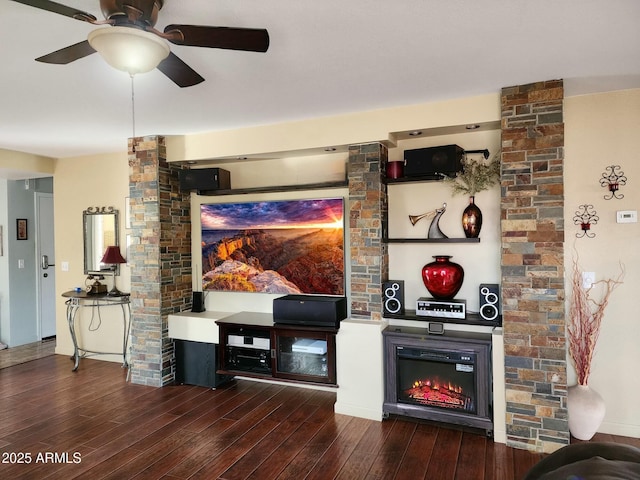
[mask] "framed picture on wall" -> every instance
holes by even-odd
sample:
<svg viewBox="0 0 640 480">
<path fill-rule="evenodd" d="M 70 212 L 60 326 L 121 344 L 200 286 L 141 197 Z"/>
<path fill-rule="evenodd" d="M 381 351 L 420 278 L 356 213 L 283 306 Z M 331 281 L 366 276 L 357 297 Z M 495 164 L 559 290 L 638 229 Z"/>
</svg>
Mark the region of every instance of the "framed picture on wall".
<svg viewBox="0 0 640 480">
<path fill-rule="evenodd" d="M 16 221 L 17 233 L 17 240 L 28 240 L 27 219 L 17 219 Z"/>
<path fill-rule="evenodd" d="M 290 294 L 300 293 L 305 294 L 344 295 L 345 288 L 344 259 L 344 198 L 311 198 L 307 199 L 268 200 L 234 203 L 207 203 L 200 206 L 202 258 L 202 290 Z"/>
</svg>

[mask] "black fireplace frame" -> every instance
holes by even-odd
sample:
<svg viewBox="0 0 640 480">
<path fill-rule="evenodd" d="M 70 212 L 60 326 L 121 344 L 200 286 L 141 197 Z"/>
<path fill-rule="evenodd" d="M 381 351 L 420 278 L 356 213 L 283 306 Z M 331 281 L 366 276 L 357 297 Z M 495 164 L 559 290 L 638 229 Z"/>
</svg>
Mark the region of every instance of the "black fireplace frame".
<svg viewBox="0 0 640 480">
<path fill-rule="evenodd" d="M 385 362 L 385 392 L 383 408 L 383 417 L 393 414 L 483 429 L 489 437 L 493 435 L 493 407 L 491 353 L 492 342 L 490 334 L 470 332 L 447 331 L 442 335 L 429 335 L 426 328 L 390 326 L 383 331 Z M 476 413 L 471 413 L 415 404 L 402 403 L 398 401 L 396 347 L 422 348 L 432 351 L 445 353 L 450 352 L 464 352 L 475 356 Z"/>
</svg>

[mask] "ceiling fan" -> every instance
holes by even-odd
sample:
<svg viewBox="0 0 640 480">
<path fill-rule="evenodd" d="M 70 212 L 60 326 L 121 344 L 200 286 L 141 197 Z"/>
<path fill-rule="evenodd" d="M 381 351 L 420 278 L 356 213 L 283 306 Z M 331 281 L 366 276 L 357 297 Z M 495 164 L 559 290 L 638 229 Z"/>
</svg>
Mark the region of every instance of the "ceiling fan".
<svg viewBox="0 0 640 480">
<path fill-rule="evenodd" d="M 159 58 L 148 65 L 147 70 L 138 70 L 117 66 L 107 60 L 113 67 L 128 71 L 131 75 L 155 68 L 159 70 L 180 87 L 186 87 L 198 84 L 205 79 L 169 50 L 165 40 L 177 45 L 261 52 L 266 52 L 269 46 L 269 36 L 266 29 L 257 29 L 173 24 L 166 26 L 163 32 L 154 28 L 160 11 L 164 4 L 164 0 L 99 0 L 100 8 L 106 20 L 97 20 L 95 16 L 83 11 L 48 0 L 11 0 L 19 3 L 55 13 L 96 25 L 109 25 L 125 36 L 120 34 L 120 42 L 133 42 L 132 37 L 139 37 L 158 51 Z M 88 39 L 53 52 L 36 59 L 41 62 L 55 64 L 66 64 L 85 57 L 100 49 L 100 53 L 105 56 L 99 46 L 100 37 L 107 37 L 106 33 L 117 33 L 111 29 L 101 28 L 90 33 Z"/>
</svg>

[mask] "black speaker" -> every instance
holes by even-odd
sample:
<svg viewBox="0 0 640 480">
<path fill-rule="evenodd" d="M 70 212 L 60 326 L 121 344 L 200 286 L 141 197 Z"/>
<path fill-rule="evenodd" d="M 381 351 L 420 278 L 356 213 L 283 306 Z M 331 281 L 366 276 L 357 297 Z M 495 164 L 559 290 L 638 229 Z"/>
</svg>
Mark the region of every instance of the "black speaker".
<svg viewBox="0 0 640 480">
<path fill-rule="evenodd" d="M 400 280 L 390 280 L 383 283 L 383 314 L 398 314 L 403 315 L 405 312 L 404 289 L 404 281 Z"/>
<path fill-rule="evenodd" d="M 347 305 L 345 297 L 313 295 L 286 295 L 273 300 L 273 318 L 275 323 L 280 324 L 285 324 L 309 326 L 319 326 L 339 328 L 341 320 L 347 317 Z"/>
<path fill-rule="evenodd" d="M 194 291 L 192 297 L 192 312 L 204 312 L 205 310 L 204 297 L 203 292 Z"/>
<path fill-rule="evenodd" d="M 500 314 L 500 299 L 499 284 L 480 284 L 479 289 L 479 303 L 480 307 L 479 312 L 481 318 L 490 321 L 496 320 Z"/>
<path fill-rule="evenodd" d="M 231 380 L 234 376 L 218 374 L 216 372 L 219 368 L 219 361 L 217 351 L 218 345 L 215 344 L 175 339 L 174 342 L 175 366 L 175 383 L 215 388 L 226 382 Z"/>
<path fill-rule="evenodd" d="M 441 179 L 443 174 L 452 178 L 458 172 L 462 172 L 462 159 L 465 153 L 463 149 L 457 145 L 446 145 L 446 146 L 423 148 L 404 151 L 404 161 L 405 159 L 404 172 L 404 176 L 419 176 L 430 177 L 434 179 Z"/>
<path fill-rule="evenodd" d="M 230 172 L 220 168 L 205 168 L 203 169 L 183 169 L 179 171 L 180 190 L 189 191 L 195 190 L 201 192 L 231 189 L 230 178 Z"/>
</svg>

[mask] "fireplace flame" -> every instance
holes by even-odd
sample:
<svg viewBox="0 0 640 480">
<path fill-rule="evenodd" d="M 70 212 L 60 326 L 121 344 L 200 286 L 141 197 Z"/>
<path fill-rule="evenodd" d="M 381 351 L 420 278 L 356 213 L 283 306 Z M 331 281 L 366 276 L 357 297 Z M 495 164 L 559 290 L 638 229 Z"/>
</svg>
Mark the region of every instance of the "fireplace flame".
<svg viewBox="0 0 640 480">
<path fill-rule="evenodd" d="M 412 388 L 429 387 L 433 390 L 438 390 L 443 389 L 455 393 L 462 394 L 463 390 L 462 387 L 455 385 L 450 382 L 441 384 L 438 380 L 426 379 L 422 380 L 417 380 L 412 383 Z"/>
<path fill-rule="evenodd" d="M 418 403 L 428 405 L 439 405 L 448 408 L 453 408 L 472 409 L 472 400 L 463 393 L 463 388 L 448 381 L 441 382 L 439 379 L 421 379 L 413 382 L 411 388 L 404 392 L 409 398 Z"/>
</svg>

